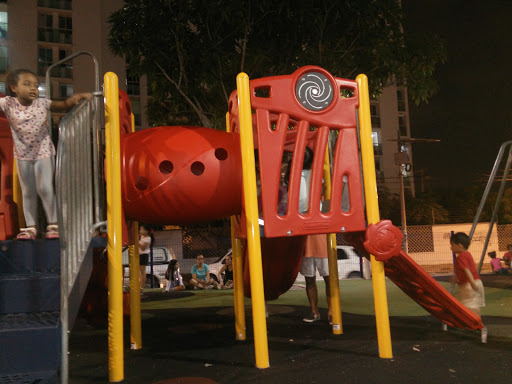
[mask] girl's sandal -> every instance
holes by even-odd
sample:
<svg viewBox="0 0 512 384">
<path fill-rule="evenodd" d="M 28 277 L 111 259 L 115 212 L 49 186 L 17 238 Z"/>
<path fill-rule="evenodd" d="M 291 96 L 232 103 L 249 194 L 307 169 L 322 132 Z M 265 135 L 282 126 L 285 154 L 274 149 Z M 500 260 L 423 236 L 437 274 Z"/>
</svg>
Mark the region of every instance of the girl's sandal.
<svg viewBox="0 0 512 384">
<path fill-rule="evenodd" d="M 19 240 L 32 240 L 36 239 L 37 235 L 37 229 L 35 228 L 30 228 L 20 228 L 21 232 L 17 235 L 16 239 Z"/>
<path fill-rule="evenodd" d="M 48 225 L 46 229 L 46 239 L 57 239 L 59 238 L 59 234 L 58 225 L 52 224 L 53 225 Z"/>
</svg>

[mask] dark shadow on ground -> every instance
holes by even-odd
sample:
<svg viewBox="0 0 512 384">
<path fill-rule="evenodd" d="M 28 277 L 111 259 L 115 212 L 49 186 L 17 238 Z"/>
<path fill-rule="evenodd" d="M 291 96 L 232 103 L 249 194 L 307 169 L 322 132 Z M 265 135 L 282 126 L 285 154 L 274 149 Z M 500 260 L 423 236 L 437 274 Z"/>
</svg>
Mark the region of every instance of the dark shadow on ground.
<svg viewBox="0 0 512 384">
<path fill-rule="evenodd" d="M 170 292 L 160 291 L 154 291 L 150 292 L 146 291 L 141 298 L 141 301 L 147 302 L 150 301 L 158 301 L 175 299 L 193 296 L 193 292 L 181 291 L 174 291 Z"/>
<path fill-rule="evenodd" d="M 254 343 L 250 310 L 246 310 L 247 326 L 247 341 L 236 341 L 232 311 L 220 308 L 149 310 L 143 312 L 143 348 L 137 351 L 129 350 L 129 328 L 125 326 L 125 384 L 148 384 L 180 377 L 207 377 L 218 383 L 390 383 L 511 383 L 512 340 L 489 335 L 488 344 L 481 344 L 479 332 L 450 329 L 443 333 L 439 321 L 431 316 L 413 317 L 394 317 L 390 318 L 393 359 L 379 359 L 375 317 L 343 313 L 343 335 L 332 335 L 324 311 L 322 321 L 306 325 L 301 320 L 308 310 L 305 306 L 286 306 L 286 310 L 275 310 L 279 305 L 270 306 L 270 313 L 274 312 L 267 321 L 270 368 L 262 370 L 255 368 Z M 70 343 L 70 384 L 104 383 L 108 381 L 108 362 L 107 331 L 88 328 L 84 322 L 79 322 L 71 334 Z M 484 322 L 496 324 L 510 322 L 509 318 L 484 317 Z"/>
</svg>

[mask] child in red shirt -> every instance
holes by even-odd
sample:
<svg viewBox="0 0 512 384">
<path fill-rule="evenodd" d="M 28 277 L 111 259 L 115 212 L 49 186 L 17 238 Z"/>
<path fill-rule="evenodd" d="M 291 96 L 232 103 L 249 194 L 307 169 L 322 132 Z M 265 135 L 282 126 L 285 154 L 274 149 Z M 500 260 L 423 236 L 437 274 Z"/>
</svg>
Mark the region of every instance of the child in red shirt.
<svg viewBox="0 0 512 384">
<path fill-rule="evenodd" d="M 476 269 L 476 265 L 470 252 L 467 251 L 470 241 L 469 237 L 465 233 L 459 232 L 451 236 L 450 241 L 452 252 L 457 255 L 455 262 L 455 281 L 459 286 L 461 303 L 462 303 L 480 317 L 480 307 L 485 306 L 485 299 L 483 285 Z"/>
<path fill-rule="evenodd" d="M 470 237 L 461 231 L 452 235 L 450 239 L 451 250 L 457 256 L 454 264 L 455 275 L 452 279 L 452 283 L 456 282 L 459 286 L 460 296 L 459 298 L 460 302 L 480 317 L 480 308 L 485 306 L 485 296 L 483 284 L 477 271 L 475 263 L 471 253 L 467 251 L 470 244 Z M 482 342 L 487 342 L 487 328 L 482 328 Z"/>
<path fill-rule="evenodd" d="M 502 259 L 505 263 L 506 266 L 510 268 L 512 267 L 511 265 L 512 259 L 512 244 L 508 244 L 507 246 L 507 250 L 508 250 L 504 255 Z"/>
</svg>

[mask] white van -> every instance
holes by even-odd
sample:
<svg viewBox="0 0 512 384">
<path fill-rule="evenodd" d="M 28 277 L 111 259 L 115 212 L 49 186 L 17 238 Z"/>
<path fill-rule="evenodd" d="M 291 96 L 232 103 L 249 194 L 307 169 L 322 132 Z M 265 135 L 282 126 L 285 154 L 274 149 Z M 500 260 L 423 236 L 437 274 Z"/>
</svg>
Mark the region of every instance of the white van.
<svg viewBox="0 0 512 384">
<path fill-rule="evenodd" d="M 366 278 L 370 278 L 370 263 L 365 257 L 360 257 L 358 252 L 351 246 L 337 245 L 337 253 L 338 279 Z M 231 248 L 225 255 L 219 258 L 219 259 L 208 265 L 210 269 L 210 275 L 219 282 L 220 277 L 219 272 L 225 263 L 225 257 L 232 254 Z M 296 281 L 302 282 L 305 281 L 304 276 L 299 273 Z M 324 279 L 320 276 L 319 276 L 317 270 L 317 279 L 322 280 Z"/>
<path fill-rule="evenodd" d="M 146 279 L 145 288 L 151 288 L 151 282 L 153 282 L 153 288 L 164 288 L 168 281 L 165 278 L 165 274 L 168 264 L 172 257 L 168 248 L 163 246 L 152 247 L 153 257 L 153 266 L 151 270 L 151 265 L 146 266 Z M 124 272 L 124 285 L 129 286 L 129 250 L 127 247 L 122 254 L 122 260 Z"/>
</svg>

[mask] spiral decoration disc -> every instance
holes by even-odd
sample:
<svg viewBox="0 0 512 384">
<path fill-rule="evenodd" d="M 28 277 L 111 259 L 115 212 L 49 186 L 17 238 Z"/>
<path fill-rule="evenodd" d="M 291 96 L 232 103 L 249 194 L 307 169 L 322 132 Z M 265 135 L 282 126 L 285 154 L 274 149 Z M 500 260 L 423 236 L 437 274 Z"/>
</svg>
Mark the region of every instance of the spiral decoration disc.
<svg viewBox="0 0 512 384">
<path fill-rule="evenodd" d="M 327 77 L 320 73 L 316 72 L 309 72 L 300 77 L 296 85 L 296 96 L 302 106 L 309 110 L 315 111 L 319 111 L 323 110 L 329 106 L 333 100 L 334 92 L 333 86 Z"/>
</svg>

